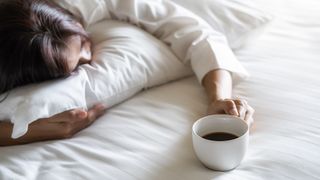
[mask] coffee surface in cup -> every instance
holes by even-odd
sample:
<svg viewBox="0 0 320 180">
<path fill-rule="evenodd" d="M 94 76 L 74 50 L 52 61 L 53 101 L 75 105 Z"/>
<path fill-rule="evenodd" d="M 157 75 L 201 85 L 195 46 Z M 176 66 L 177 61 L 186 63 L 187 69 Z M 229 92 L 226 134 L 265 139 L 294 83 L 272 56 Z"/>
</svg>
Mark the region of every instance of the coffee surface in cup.
<svg viewBox="0 0 320 180">
<path fill-rule="evenodd" d="M 237 138 L 238 138 L 238 136 L 230 133 L 222 132 L 213 132 L 208 134 L 207 134 L 203 136 L 202 137 L 208 140 L 217 141 L 222 141 L 231 140 Z"/>
</svg>

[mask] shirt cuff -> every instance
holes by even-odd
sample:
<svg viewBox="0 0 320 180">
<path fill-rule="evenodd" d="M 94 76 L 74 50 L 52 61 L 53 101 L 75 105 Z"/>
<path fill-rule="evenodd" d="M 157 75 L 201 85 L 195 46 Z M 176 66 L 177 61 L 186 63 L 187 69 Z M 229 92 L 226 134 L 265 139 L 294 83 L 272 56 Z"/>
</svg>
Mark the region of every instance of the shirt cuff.
<svg viewBox="0 0 320 180">
<path fill-rule="evenodd" d="M 205 75 L 209 72 L 216 69 L 223 69 L 228 71 L 232 73 L 233 84 L 236 84 L 249 77 L 249 74 L 240 63 L 237 59 L 232 51 L 228 45 L 227 42 L 221 41 L 220 42 L 215 39 L 208 37 L 207 39 L 202 41 L 199 45 L 197 49 L 194 49 L 191 55 L 191 65 L 196 75 L 199 82 L 201 83 Z"/>
</svg>

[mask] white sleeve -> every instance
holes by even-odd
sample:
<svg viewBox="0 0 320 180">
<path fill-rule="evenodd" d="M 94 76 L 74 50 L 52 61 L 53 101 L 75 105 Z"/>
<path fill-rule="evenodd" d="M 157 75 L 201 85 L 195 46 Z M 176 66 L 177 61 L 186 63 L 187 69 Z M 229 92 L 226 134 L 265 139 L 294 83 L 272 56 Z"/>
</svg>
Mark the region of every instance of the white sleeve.
<svg viewBox="0 0 320 180">
<path fill-rule="evenodd" d="M 181 7 L 170 1 L 164 0 L 63 0 L 59 0 L 58 3 L 83 18 L 85 27 L 104 19 L 110 19 L 124 21 L 135 25 L 143 29 L 156 37 L 168 45 L 176 56 L 186 64 L 190 64 L 200 83 L 207 72 L 216 69 L 224 69 L 231 72 L 235 82 L 248 76 L 247 72 L 239 62 L 230 48 L 224 35 L 213 29 L 203 20 L 191 12 Z"/>
</svg>

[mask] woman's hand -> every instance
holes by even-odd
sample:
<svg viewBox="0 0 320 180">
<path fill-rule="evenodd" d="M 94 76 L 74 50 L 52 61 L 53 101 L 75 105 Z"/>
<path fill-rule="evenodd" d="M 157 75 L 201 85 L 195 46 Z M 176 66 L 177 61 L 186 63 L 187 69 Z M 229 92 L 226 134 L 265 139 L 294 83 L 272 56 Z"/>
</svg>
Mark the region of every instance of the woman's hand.
<svg viewBox="0 0 320 180">
<path fill-rule="evenodd" d="M 216 69 L 218 70 L 213 70 L 207 73 L 204 78 L 202 83 L 205 88 L 208 95 L 209 102 L 208 111 L 207 109 L 208 114 L 225 114 L 234 115 L 239 117 L 244 120 L 250 125 L 253 123 L 253 117 L 254 109 L 248 104 L 246 100 L 242 99 L 236 99 L 230 98 L 232 94 L 232 77 L 230 72 L 226 70 L 220 69 Z"/>
<path fill-rule="evenodd" d="M 97 104 L 87 111 L 82 109 L 75 109 L 63 112 L 55 115 L 49 118 L 45 118 L 35 121 L 29 125 L 28 132 L 23 136 L 17 139 L 12 139 L 11 137 L 13 126 L 10 122 L 0 122 L 0 146 L 16 145 L 20 144 L 24 144 L 33 142 L 49 140 L 70 138 L 74 136 L 78 132 L 89 126 L 102 115 L 105 113 L 106 109 L 102 104 Z"/>
<path fill-rule="evenodd" d="M 84 129 L 89 126 L 95 121 L 102 115 L 105 113 L 106 107 L 101 104 L 99 104 L 94 106 L 90 109 L 86 111 L 82 109 L 76 109 L 64 112 L 53 116 L 49 118 L 41 119 L 40 118 L 37 122 L 36 120 L 35 130 L 38 131 L 43 131 L 45 128 L 47 133 L 50 132 L 52 138 L 57 139 L 71 138 L 73 136 L 80 131 Z"/>
<path fill-rule="evenodd" d="M 250 125 L 252 124 L 254 120 L 253 119 L 254 109 L 250 106 L 246 100 L 242 99 L 221 99 L 214 101 L 209 104 L 207 113 L 209 114 L 207 115 L 216 114 L 227 114 L 237 116 L 244 120 Z"/>
</svg>

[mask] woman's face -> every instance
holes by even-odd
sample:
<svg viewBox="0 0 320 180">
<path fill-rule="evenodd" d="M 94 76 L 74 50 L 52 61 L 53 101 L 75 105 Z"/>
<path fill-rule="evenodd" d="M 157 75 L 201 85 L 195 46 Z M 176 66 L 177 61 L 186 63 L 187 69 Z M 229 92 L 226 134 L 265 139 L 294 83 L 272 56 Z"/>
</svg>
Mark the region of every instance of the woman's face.
<svg viewBox="0 0 320 180">
<path fill-rule="evenodd" d="M 70 72 L 74 71 L 79 65 L 88 63 L 90 62 L 92 58 L 91 49 L 91 43 L 88 41 L 84 41 L 79 35 L 75 35 L 70 37 L 67 42 L 68 48 L 67 53 L 66 51 L 66 56 L 68 60 L 68 64 L 69 66 Z"/>
</svg>

